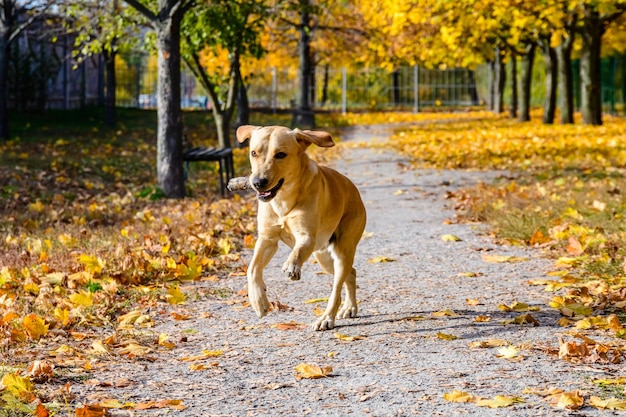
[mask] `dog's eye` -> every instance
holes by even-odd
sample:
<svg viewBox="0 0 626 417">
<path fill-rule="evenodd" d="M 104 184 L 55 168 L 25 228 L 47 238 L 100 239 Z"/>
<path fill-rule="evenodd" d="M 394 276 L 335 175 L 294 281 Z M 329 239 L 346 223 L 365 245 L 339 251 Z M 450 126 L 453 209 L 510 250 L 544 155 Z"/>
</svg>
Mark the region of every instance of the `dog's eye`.
<svg viewBox="0 0 626 417">
<path fill-rule="evenodd" d="M 287 154 L 283 152 L 280 152 L 275 155 L 276 160 L 277 159 L 284 159 L 287 155 Z"/>
<path fill-rule="evenodd" d="M 256 157 L 257 155 L 256 151 L 251 151 L 250 155 L 253 157 Z"/>
</svg>

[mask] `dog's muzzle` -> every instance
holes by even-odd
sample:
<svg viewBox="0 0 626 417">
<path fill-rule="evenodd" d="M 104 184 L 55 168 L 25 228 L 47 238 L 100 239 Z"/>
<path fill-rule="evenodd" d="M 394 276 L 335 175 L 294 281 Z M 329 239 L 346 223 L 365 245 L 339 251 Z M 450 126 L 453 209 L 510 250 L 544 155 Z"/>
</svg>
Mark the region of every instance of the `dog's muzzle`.
<svg viewBox="0 0 626 417">
<path fill-rule="evenodd" d="M 268 202 L 273 199 L 276 195 L 277 191 L 280 189 L 284 182 L 284 179 L 280 179 L 276 186 L 268 190 L 262 191 L 261 191 L 257 189 L 257 197 L 260 201 L 264 202 Z"/>
</svg>

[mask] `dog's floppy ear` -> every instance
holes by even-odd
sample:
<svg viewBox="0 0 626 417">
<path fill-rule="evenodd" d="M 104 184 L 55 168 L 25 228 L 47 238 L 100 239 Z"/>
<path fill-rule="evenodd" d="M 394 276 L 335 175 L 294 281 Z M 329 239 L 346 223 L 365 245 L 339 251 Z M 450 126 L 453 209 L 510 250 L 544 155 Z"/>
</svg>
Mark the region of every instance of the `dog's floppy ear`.
<svg viewBox="0 0 626 417">
<path fill-rule="evenodd" d="M 307 130 L 302 131 L 296 128 L 294 131 L 296 134 L 296 138 L 300 141 L 304 141 L 308 144 L 313 143 L 321 147 L 331 147 L 335 145 L 331 135 L 328 132 Z"/>
<path fill-rule="evenodd" d="M 239 143 L 243 143 L 243 142 L 251 137 L 252 131 L 259 128 L 258 126 L 248 125 L 242 125 L 237 129 L 236 134 L 237 139 Z"/>
</svg>

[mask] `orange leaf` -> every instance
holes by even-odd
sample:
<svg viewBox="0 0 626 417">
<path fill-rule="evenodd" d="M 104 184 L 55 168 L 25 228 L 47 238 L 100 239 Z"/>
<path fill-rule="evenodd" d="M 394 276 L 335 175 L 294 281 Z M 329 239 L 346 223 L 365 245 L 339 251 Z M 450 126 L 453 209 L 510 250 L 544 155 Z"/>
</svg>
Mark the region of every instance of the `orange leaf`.
<svg viewBox="0 0 626 417">
<path fill-rule="evenodd" d="M 107 411 L 105 408 L 98 405 L 87 405 L 76 409 L 76 417 L 106 417 Z"/>
</svg>

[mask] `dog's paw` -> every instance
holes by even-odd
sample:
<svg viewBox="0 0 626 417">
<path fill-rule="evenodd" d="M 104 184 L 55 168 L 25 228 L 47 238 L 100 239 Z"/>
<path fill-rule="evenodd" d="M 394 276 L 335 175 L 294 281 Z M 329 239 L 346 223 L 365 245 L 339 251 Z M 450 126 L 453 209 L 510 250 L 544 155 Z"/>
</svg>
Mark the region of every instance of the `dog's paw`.
<svg viewBox="0 0 626 417">
<path fill-rule="evenodd" d="M 283 271 L 288 277 L 290 280 L 295 281 L 300 280 L 301 276 L 301 269 L 299 266 L 292 264 L 285 263 L 283 266 Z"/>
<path fill-rule="evenodd" d="M 326 315 L 322 315 L 322 317 L 315 322 L 312 326 L 312 329 L 316 331 L 326 330 L 330 330 L 334 328 L 334 323 L 335 319 L 331 317 Z"/>
<path fill-rule="evenodd" d="M 355 306 L 349 305 L 344 305 L 339 311 L 337 315 L 337 317 L 341 319 L 352 318 L 357 318 L 358 308 L 355 304 Z"/>
<path fill-rule="evenodd" d="M 249 302 L 259 318 L 264 317 L 270 309 L 270 305 L 269 301 L 267 297 L 265 288 L 257 286 L 249 286 L 248 290 L 248 294 Z"/>
</svg>

